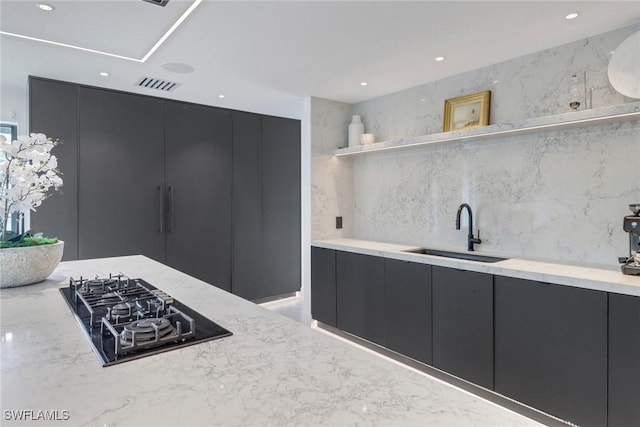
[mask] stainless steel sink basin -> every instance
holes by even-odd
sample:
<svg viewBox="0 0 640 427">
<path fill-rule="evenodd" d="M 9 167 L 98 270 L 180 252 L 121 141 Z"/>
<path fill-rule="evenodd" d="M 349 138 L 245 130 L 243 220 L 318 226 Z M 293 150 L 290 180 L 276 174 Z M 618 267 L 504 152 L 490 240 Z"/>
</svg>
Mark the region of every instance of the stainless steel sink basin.
<svg viewBox="0 0 640 427">
<path fill-rule="evenodd" d="M 502 258 L 483 255 L 476 254 L 472 253 L 461 253 L 448 251 L 438 250 L 426 248 L 416 248 L 418 249 L 405 250 L 404 252 L 443 257 L 474 261 L 488 263 L 493 263 L 505 260 L 508 258 Z"/>
</svg>

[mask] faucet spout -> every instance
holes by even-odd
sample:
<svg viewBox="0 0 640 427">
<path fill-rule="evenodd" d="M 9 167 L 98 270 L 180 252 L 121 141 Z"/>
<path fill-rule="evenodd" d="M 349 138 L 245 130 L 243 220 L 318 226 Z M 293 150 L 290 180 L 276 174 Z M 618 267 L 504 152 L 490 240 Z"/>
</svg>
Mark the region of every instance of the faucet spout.
<svg viewBox="0 0 640 427">
<path fill-rule="evenodd" d="M 479 237 L 479 229 L 478 232 L 478 238 L 474 237 L 473 232 L 473 216 L 471 207 L 466 203 L 462 203 L 458 208 L 456 216 L 456 229 L 460 230 L 461 226 L 460 222 L 463 209 L 466 209 L 468 214 L 469 220 L 468 243 L 468 251 L 474 251 L 474 244 L 480 244 L 481 240 Z"/>
</svg>

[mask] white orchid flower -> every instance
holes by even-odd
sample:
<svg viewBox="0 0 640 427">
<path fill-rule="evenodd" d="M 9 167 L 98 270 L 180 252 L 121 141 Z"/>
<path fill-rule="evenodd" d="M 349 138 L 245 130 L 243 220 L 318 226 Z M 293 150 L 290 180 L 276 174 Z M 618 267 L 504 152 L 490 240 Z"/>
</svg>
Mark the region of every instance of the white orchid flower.
<svg viewBox="0 0 640 427">
<path fill-rule="evenodd" d="M 56 156 L 51 155 L 51 150 L 57 145 L 57 141 L 47 138 L 45 134 L 32 132 L 29 136 L 23 134 L 9 144 L 4 136 L 0 136 L 0 188 L 0 224 L 2 232 L 0 239 L 4 239 L 9 215 L 15 212 L 26 212 L 40 206 L 43 200 L 47 197 L 51 188 L 58 190 L 64 183 L 57 170 L 58 162 Z"/>
</svg>

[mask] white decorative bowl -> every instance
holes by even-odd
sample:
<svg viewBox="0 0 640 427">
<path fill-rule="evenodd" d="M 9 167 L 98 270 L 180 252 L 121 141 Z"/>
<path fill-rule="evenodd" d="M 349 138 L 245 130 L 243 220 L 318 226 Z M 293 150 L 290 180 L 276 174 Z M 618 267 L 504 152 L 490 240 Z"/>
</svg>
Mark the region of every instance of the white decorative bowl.
<svg viewBox="0 0 640 427">
<path fill-rule="evenodd" d="M 360 143 L 363 144 L 370 144 L 375 143 L 375 135 L 370 133 L 366 133 L 368 134 L 362 134 L 360 138 Z"/>
<path fill-rule="evenodd" d="M 61 261 L 63 253 L 64 244 L 63 240 L 53 244 L 25 247 L 0 249 L 0 288 L 5 288 L 21 286 L 37 283 L 42 281 L 49 277 Z"/>
</svg>

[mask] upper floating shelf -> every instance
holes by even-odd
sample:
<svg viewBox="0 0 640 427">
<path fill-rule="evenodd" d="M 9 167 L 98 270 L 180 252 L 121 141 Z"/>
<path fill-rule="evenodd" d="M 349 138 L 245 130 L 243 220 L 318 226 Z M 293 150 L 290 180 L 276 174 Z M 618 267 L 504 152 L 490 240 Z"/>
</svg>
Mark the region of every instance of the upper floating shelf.
<svg viewBox="0 0 640 427">
<path fill-rule="evenodd" d="M 470 141 L 528 134 L 544 131 L 567 129 L 591 125 L 640 119 L 640 102 L 631 103 L 566 113 L 506 123 L 495 124 L 471 129 L 447 132 L 380 142 L 372 144 L 343 148 L 334 150 L 334 156 L 352 156 L 387 150 L 397 150 L 405 148 L 412 148 L 434 144 L 439 144 L 460 141 Z"/>
</svg>

